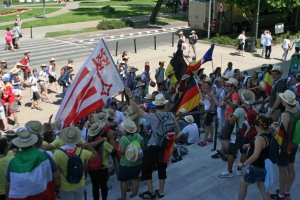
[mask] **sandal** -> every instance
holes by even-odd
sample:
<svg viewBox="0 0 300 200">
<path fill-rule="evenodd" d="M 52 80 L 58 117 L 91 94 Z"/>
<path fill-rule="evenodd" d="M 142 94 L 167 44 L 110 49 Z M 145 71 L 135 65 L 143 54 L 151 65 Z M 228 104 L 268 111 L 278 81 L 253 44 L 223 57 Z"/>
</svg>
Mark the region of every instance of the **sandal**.
<svg viewBox="0 0 300 200">
<path fill-rule="evenodd" d="M 203 141 L 202 141 L 198 143 L 198 145 L 203 147 L 207 145 L 207 143 Z"/>
<path fill-rule="evenodd" d="M 139 195 L 140 198 L 145 199 L 155 199 L 156 195 L 155 194 L 148 191 L 146 191 L 140 194 Z"/>
</svg>

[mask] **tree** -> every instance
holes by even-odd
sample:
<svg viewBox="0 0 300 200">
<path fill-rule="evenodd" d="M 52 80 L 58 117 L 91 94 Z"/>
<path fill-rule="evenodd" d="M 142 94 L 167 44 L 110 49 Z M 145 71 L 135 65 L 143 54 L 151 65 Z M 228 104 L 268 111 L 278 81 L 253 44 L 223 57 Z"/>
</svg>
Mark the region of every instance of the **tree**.
<svg viewBox="0 0 300 200">
<path fill-rule="evenodd" d="M 157 2 L 155 6 L 149 19 L 149 24 L 154 24 L 156 23 L 156 19 L 159 11 L 162 5 L 164 0 L 157 0 Z"/>
</svg>

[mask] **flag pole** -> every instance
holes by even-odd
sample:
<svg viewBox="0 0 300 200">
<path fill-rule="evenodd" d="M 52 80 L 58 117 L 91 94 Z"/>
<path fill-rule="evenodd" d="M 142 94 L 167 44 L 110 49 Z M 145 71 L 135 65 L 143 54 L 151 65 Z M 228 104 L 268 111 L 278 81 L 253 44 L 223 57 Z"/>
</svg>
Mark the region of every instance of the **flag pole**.
<svg viewBox="0 0 300 200">
<path fill-rule="evenodd" d="M 212 72 L 216 71 L 214 69 L 213 60 L 211 61 L 212 65 L 212 69 L 213 71 Z"/>
</svg>

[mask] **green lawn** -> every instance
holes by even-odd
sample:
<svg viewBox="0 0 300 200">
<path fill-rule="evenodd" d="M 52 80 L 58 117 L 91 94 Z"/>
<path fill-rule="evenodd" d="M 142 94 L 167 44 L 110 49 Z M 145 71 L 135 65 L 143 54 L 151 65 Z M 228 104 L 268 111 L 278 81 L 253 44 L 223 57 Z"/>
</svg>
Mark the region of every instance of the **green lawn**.
<svg viewBox="0 0 300 200">
<path fill-rule="evenodd" d="M 70 35 L 84 33 L 99 31 L 96 27 L 92 28 L 85 28 L 78 30 L 68 30 L 64 31 L 50 32 L 46 33 L 46 37 L 58 37 L 68 35 Z"/>
<path fill-rule="evenodd" d="M 30 18 L 32 17 L 39 16 L 43 14 L 43 9 L 39 8 L 33 8 L 30 10 L 19 13 L 12 14 L 10 15 L 0 16 L 0 22 L 5 22 L 14 21 L 16 17 L 17 14 L 19 14 L 22 20 L 23 19 Z M 59 8 L 46 8 L 46 14 L 49 13 L 54 12 L 59 10 Z M 16 10 L 14 9 L 4 9 L 0 11 L 1 12 L 6 12 L 10 10 Z"/>
<path fill-rule="evenodd" d="M 95 20 L 110 19 L 117 19 L 119 18 L 133 16 L 148 15 L 152 12 L 152 8 L 143 8 L 143 9 L 132 7 L 128 7 L 124 8 L 116 8 L 114 13 L 102 13 L 100 8 L 79 8 L 72 11 L 68 13 L 55 17 L 43 19 L 41 19 L 29 22 L 26 22 L 22 24 L 22 28 L 31 27 L 29 26 L 36 27 L 54 25 L 70 23 L 82 22 Z M 165 11 L 164 7 L 160 10 L 165 13 Z"/>
<path fill-rule="evenodd" d="M 112 1 L 96 2 L 95 3 L 92 1 L 82 1 L 80 4 L 80 6 L 101 6 L 105 5 L 116 6 L 142 6 L 149 5 L 154 6 L 156 4 L 156 0 L 133 0 L 129 1 L 115 0 L 110 0 Z"/>
<path fill-rule="evenodd" d="M 66 4 L 49 3 L 46 2 L 46 7 L 56 7 L 60 8 L 61 7 L 65 7 Z M 39 3 L 40 4 L 31 4 L 27 3 L 29 4 L 22 4 L 17 6 L 20 7 L 43 7 L 43 5 Z"/>
</svg>

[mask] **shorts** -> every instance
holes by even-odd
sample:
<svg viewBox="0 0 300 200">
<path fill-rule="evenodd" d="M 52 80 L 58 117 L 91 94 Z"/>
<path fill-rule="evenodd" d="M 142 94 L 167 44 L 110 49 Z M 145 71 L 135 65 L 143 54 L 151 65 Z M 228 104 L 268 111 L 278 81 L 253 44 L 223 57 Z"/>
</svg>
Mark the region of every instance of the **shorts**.
<svg viewBox="0 0 300 200">
<path fill-rule="evenodd" d="M 45 82 L 39 82 L 39 85 L 41 89 L 41 92 L 46 91 L 47 87 L 46 89 L 46 85 Z"/>
<path fill-rule="evenodd" d="M 9 107 L 9 113 L 13 113 L 17 112 L 18 106 L 17 102 L 11 102 L 13 103 L 9 103 L 8 107 L 9 105 L 8 109 Z"/>
<path fill-rule="evenodd" d="M 257 182 L 264 182 L 265 180 L 266 172 L 265 168 L 260 168 L 250 165 L 247 169 L 245 174 L 244 175 L 244 181 L 248 182 L 249 183 L 253 184 Z"/>
<path fill-rule="evenodd" d="M 35 101 L 40 99 L 40 96 L 38 92 L 33 92 L 33 95 L 32 100 L 34 100 Z"/>
<path fill-rule="evenodd" d="M 22 90 L 18 89 L 13 89 L 13 94 L 16 96 L 22 96 Z"/>
<path fill-rule="evenodd" d="M 245 139 L 242 137 L 238 135 L 236 139 L 236 142 L 234 143 L 229 142 L 231 143 L 229 143 L 228 150 L 227 154 L 229 155 L 236 156 L 238 152 L 239 149 L 241 154 L 246 154 L 247 152 L 247 150 L 242 148 L 245 143 L 244 142 Z"/>
<path fill-rule="evenodd" d="M 51 75 L 48 76 L 49 80 L 49 83 L 53 83 L 57 81 L 55 77 Z"/>
<path fill-rule="evenodd" d="M 126 181 L 135 180 L 139 178 L 139 176 L 141 169 L 141 165 L 136 165 L 138 166 L 120 166 L 119 170 L 118 179 L 120 181 L 124 181 L 124 182 Z"/>
<path fill-rule="evenodd" d="M 5 114 L 5 110 L 3 106 L 0 106 L 0 118 L 1 120 L 5 118 L 6 117 Z"/>
<path fill-rule="evenodd" d="M 206 126 L 210 126 L 212 124 L 214 117 L 214 113 L 208 112 L 206 115 L 206 117 L 204 121 L 204 125 Z"/>
<path fill-rule="evenodd" d="M 277 165 L 280 166 L 289 166 L 287 165 L 295 162 L 296 153 L 297 153 L 298 146 L 296 147 L 292 147 L 291 152 L 289 155 L 286 151 L 281 150 L 278 156 L 277 161 Z"/>
</svg>

